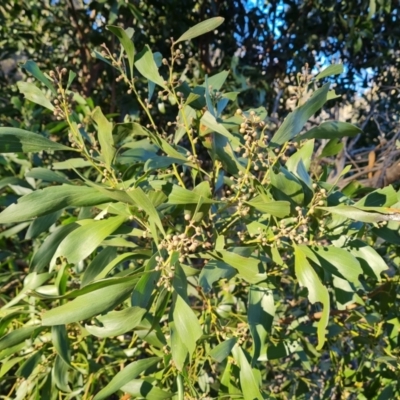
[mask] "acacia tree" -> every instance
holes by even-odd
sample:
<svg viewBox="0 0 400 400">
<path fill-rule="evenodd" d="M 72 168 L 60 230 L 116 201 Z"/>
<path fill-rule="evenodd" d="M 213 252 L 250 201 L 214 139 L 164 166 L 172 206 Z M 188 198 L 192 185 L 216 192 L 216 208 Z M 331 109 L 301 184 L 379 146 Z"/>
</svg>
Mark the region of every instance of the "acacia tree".
<svg viewBox="0 0 400 400">
<path fill-rule="evenodd" d="M 342 72 L 342 65 L 333 65 L 315 76 L 305 72 L 299 81 L 298 93 L 304 95 L 276 132 L 271 127 L 264 107 L 242 111 L 236 104 L 237 93 L 223 90 L 229 74 L 227 70 L 205 78 L 201 84 L 181 74 L 179 64 L 189 41 L 218 28 L 223 20 L 215 17 L 195 26 L 171 41 L 170 55 L 153 52 L 148 45 L 137 52 L 132 29 L 108 26 L 121 44 L 121 51 L 103 46 L 98 56 L 107 62 L 142 110 L 142 123 L 131 119 L 113 124 L 96 105 L 73 90 L 75 73 L 65 67 L 43 72 L 34 61 L 27 61 L 23 68 L 37 81 L 19 83 L 19 90 L 36 104 L 28 116 L 55 119 L 56 128 L 68 134 L 58 137 L 14 127 L 0 127 L 0 148 L 4 173 L 2 201 L 8 206 L 0 215 L 4 248 L 1 278 L 5 284 L 2 295 L 0 353 L 4 395 L 20 398 L 107 398 L 115 392 L 139 398 L 306 398 L 312 396 L 344 398 L 390 398 L 400 394 L 397 376 L 398 344 L 398 293 L 399 193 L 391 185 L 375 191 L 351 185 L 342 190 L 328 181 L 330 166 L 317 170 L 314 161 L 342 150 L 334 139 L 362 134 L 359 128 L 341 121 L 325 121 L 315 128 L 302 130 L 308 119 L 336 94 L 325 80 Z M 167 104 L 175 115 L 164 124 L 155 123 Z M 328 140 L 319 156 L 314 151 L 316 140 Z M 236 112 L 228 113 L 230 101 Z"/>
</svg>

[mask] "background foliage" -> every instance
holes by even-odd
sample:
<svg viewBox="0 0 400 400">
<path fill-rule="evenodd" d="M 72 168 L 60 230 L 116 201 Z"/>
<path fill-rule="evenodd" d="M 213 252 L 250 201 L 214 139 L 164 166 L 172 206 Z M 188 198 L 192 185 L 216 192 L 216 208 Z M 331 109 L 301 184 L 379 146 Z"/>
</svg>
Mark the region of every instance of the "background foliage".
<svg viewBox="0 0 400 400">
<path fill-rule="evenodd" d="M 8 207 L 2 214 L 0 358 L 3 396 L 15 398 L 91 398 L 107 398 L 119 390 L 140 398 L 363 398 L 389 398 L 398 396 L 399 340 L 398 300 L 399 232 L 398 212 L 397 67 L 398 16 L 395 2 L 269 2 L 264 5 L 244 2 L 128 2 L 76 1 L 49 3 L 26 0 L 1 5 L 2 70 L 1 127 L 1 205 Z M 219 19 L 174 45 L 171 56 L 171 45 L 194 24 L 217 15 L 226 18 L 222 26 Z M 345 72 L 336 64 L 318 76 L 316 65 L 332 58 L 343 60 Z M 335 84 L 336 101 L 327 81 Z M 120 59 L 120 42 L 127 54 Z M 356 122 L 364 131 L 350 125 L 344 122 Z M 343 123 L 323 121 L 333 117 Z"/>
</svg>

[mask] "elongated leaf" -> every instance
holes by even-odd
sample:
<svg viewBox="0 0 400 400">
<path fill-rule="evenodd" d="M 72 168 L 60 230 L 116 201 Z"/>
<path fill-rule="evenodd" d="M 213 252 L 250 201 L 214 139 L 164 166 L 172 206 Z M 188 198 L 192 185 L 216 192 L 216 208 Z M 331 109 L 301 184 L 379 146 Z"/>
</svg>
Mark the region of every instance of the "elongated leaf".
<svg viewBox="0 0 400 400">
<path fill-rule="evenodd" d="M 272 332 L 272 325 L 275 314 L 275 308 L 273 294 L 270 290 L 252 286 L 249 293 L 248 316 L 248 321 L 251 334 L 253 338 L 254 345 L 253 364 L 258 360 L 262 353 L 265 353 L 264 348 L 266 344 L 267 338 Z"/>
<path fill-rule="evenodd" d="M 127 192 L 128 194 L 137 206 L 145 211 L 149 218 L 149 221 L 156 225 L 163 234 L 165 235 L 164 227 L 163 226 L 159 215 L 157 211 L 153 205 L 148 197 L 140 187 L 134 189 Z M 154 236 L 154 232 L 152 232 Z"/>
<path fill-rule="evenodd" d="M 154 270 L 157 264 L 156 257 L 158 257 L 156 252 L 148 261 L 145 267 L 145 274 L 141 277 L 134 290 L 132 294 L 131 301 L 131 306 L 137 306 L 141 308 L 148 308 L 150 299 L 155 288 L 155 282 L 157 282 L 161 272 Z"/>
<path fill-rule="evenodd" d="M 50 110 L 50 111 L 54 111 L 54 106 L 41 90 L 33 83 L 25 82 L 18 82 L 17 85 L 19 90 L 25 97 L 27 99 Z"/>
<path fill-rule="evenodd" d="M 220 362 L 220 363 L 228 357 L 231 352 L 237 341 L 237 338 L 230 338 L 219 344 L 210 351 L 209 355 L 218 362 Z"/>
<path fill-rule="evenodd" d="M 85 286 L 89 283 L 93 281 L 103 270 L 109 263 L 117 257 L 117 252 L 115 248 L 111 247 L 107 247 L 100 251 L 88 266 L 86 269 L 82 278 L 81 287 Z"/>
<path fill-rule="evenodd" d="M 299 141 L 306 139 L 330 139 L 348 137 L 353 137 L 363 132 L 361 129 L 349 123 L 338 121 L 327 121 L 322 123 L 317 127 L 313 128 L 305 133 L 300 135 L 295 139 Z"/>
<path fill-rule="evenodd" d="M 308 194 L 304 189 L 304 187 L 299 179 L 293 174 L 283 167 L 281 165 L 277 174 L 273 171 L 270 172 L 271 184 L 272 185 L 271 192 L 273 196 L 276 200 L 288 202 L 293 205 L 303 205 L 305 201 L 305 195 Z"/>
<path fill-rule="evenodd" d="M 71 390 L 68 385 L 68 373 L 69 365 L 58 355 L 57 355 L 54 362 L 52 370 L 52 381 L 55 383 L 56 387 L 65 392 L 70 392 Z"/>
<path fill-rule="evenodd" d="M 91 167 L 92 163 L 82 158 L 68 158 L 70 159 L 61 162 L 57 162 L 53 163 L 52 168 L 55 170 L 73 169 Z"/>
<path fill-rule="evenodd" d="M 135 66 L 142 76 L 164 88 L 166 88 L 164 81 L 159 72 L 152 53 L 150 48 L 147 44 L 141 52 L 136 55 L 135 60 Z"/>
<path fill-rule="evenodd" d="M 42 317 L 42 325 L 47 326 L 62 325 L 82 321 L 112 309 L 126 299 L 132 290 L 135 283 L 132 277 L 129 279 L 125 278 L 125 281 L 111 281 L 111 285 L 83 294 L 69 302 L 45 312 Z"/>
<path fill-rule="evenodd" d="M 31 193 L 20 198 L 17 203 L 11 205 L 0 214 L 0 223 L 12 223 L 25 221 L 36 217 L 49 214 L 69 206 L 80 207 L 92 206 L 112 201 L 112 198 L 100 193 L 96 190 L 92 188 L 82 186 L 62 185 L 60 186 L 48 187 Z"/>
<path fill-rule="evenodd" d="M 75 229 L 76 229 L 80 226 L 76 223 L 72 223 L 67 225 L 57 227 L 45 240 L 40 247 L 31 260 L 31 264 L 30 267 L 31 271 L 39 272 L 43 271 L 44 268 L 49 265 L 53 256 L 62 240 L 70 233 Z"/>
<path fill-rule="evenodd" d="M 343 216 L 353 220 L 367 223 L 371 223 L 385 221 L 400 221 L 400 210 L 393 209 L 382 207 L 358 207 L 345 205 L 341 205 L 336 206 L 332 207 L 317 207 L 331 213 Z"/>
<path fill-rule="evenodd" d="M 174 320 L 169 322 L 170 336 L 170 343 L 172 358 L 176 367 L 178 371 L 182 371 L 184 369 L 189 352 L 185 344 L 185 339 L 180 336 L 176 328 Z"/>
<path fill-rule="evenodd" d="M 317 327 L 318 343 L 317 350 L 321 350 L 325 342 L 325 330 L 328 324 L 330 308 L 330 300 L 328 290 L 321 282 L 317 274 L 308 261 L 306 255 L 302 250 L 302 246 L 295 246 L 295 273 L 300 285 L 308 289 L 308 298 L 311 303 L 322 302 L 322 316 L 318 323 Z"/>
<path fill-rule="evenodd" d="M 68 184 L 69 182 L 67 178 L 61 173 L 58 173 L 46 168 L 34 168 L 31 170 L 26 172 L 25 176 L 49 182 L 64 183 Z"/>
<path fill-rule="evenodd" d="M 40 350 L 33 353 L 20 367 L 16 372 L 15 375 L 23 378 L 28 379 L 40 361 L 44 350 Z"/>
<path fill-rule="evenodd" d="M 66 237 L 60 244 L 52 260 L 51 264 L 53 265 L 57 258 L 64 255 L 68 260 L 69 263 L 75 264 L 86 258 L 89 255 L 99 246 L 104 239 L 115 231 L 125 220 L 125 216 L 117 216 L 99 221 L 91 220 L 75 230 Z"/>
<path fill-rule="evenodd" d="M 152 400 L 159 400 L 170 399 L 175 395 L 160 389 L 155 386 L 149 381 L 145 379 L 135 379 L 121 387 L 121 390 L 129 394 L 134 398 L 142 398 Z"/>
<path fill-rule="evenodd" d="M 121 311 L 112 311 L 103 316 L 99 316 L 97 319 L 101 322 L 103 326 L 85 325 L 85 329 L 91 334 L 100 338 L 113 337 L 118 336 L 134 329 L 141 321 L 143 317 L 147 310 L 139 307 L 131 307 L 125 309 Z"/>
<path fill-rule="evenodd" d="M 213 283 L 218 281 L 221 279 L 231 279 L 237 272 L 233 267 L 226 263 L 218 260 L 210 260 L 202 269 L 200 273 L 199 279 L 199 283 L 202 287 L 204 291 L 209 292 L 212 288 Z"/>
<path fill-rule="evenodd" d="M 363 272 L 359 262 L 351 253 L 344 249 L 332 246 L 302 246 L 301 249 L 304 254 L 311 260 L 321 267 L 329 272 L 347 280 L 348 281 L 357 284 L 359 275 Z"/>
<path fill-rule="evenodd" d="M 109 398 L 109 396 L 119 390 L 123 386 L 125 385 L 149 368 L 158 362 L 161 359 L 158 357 L 151 357 L 145 359 L 136 361 L 129 364 L 114 376 L 110 383 L 103 388 L 100 392 L 96 394 L 93 400 L 100 400 Z"/>
<path fill-rule="evenodd" d="M 184 205 L 191 204 L 198 204 L 200 200 L 203 201 L 203 204 L 210 204 L 214 202 L 213 200 L 208 198 L 204 198 L 199 194 L 195 192 L 181 187 L 177 185 L 172 185 L 166 184 L 168 185 L 163 185 L 163 189 L 165 189 L 165 192 L 168 196 L 168 204 L 180 204 Z"/>
<path fill-rule="evenodd" d="M 46 216 L 39 217 L 34 220 L 29 227 L 26 233 L 25 238 L 28 239 L 36 238 L 38 236 L 42 233 L 48 230 L 59 218 L 62 212 L 61 210 L 60 210 L 53 213 L 45 215 Z"/>
<path fill-rule="evenodd" d="M 113 128 L 112 124 L 103 114 L 100 107 L 96 107 L 92 114 L 92 118 L 97 126 L 98 138 L 100 145 L 101 150 L 101 154 L 103 157 L 106 165 L 110 166 L 112 163 L 114 157 L 115 151 L 112 133 Z"/>
<path fill-rule="evenodd" d="M 370 276 L 375 277 L 380 283 L 381 279 L 381 273 L 389 268 L 384 260 L 377 251 L 360 240 L 347 241 L 346 246 L 351 254 L 358 259 L 364 272 Z"/>
<path fill-rule="evenodd" d="M 202 330 L 199 322 L 196 316 L 190 307 L 180 295 L 177 295 L 176 298 L 173 311 L 173 319 L 177 333 L 183 341 L 191 357 L 196 347 L 196 343 L 198 339 L 202 336 Z"/>
<path fill-rule="evenodd" d="M 390 185 L 384 188 L 376 190 L 368 194 L 355 203 L 354 206 L 359 207 L 390 207 L 394 205 L 399 201 L 397 191 Z"/>
<path fill-rule="evenodd" d="M 251 367 L 242 349 L 237 345 L 232 349 L 233 356 L 240 368 L 240 384 L 242 391 L 244 400 L 262 400 L 263 398 L 260 392 L 259 385 Z"/>
<path fill-rule="evenodd" d="M 261 268 L 262 268 L 261 262 L 254 258 L 248 257 L 244 257 L 238 254 L 224 250 L 220 250 L 209 253 L 214 259 L 222 261 L 227 264 L 235 268 L 238 272 L 247 282 L 255 284 L 260 282 L 266 279 L 267 275 Z"/>
<path fill-rule="evenodd" d="M 263 194 L 259 194 L 261 195 L 255 197 L 245 204 L 247 204 L 264 213 L 280 218 L 284 218 L 290 214 L 290 203 L 286 201 L 279 201 L 273 200 L 269 198 Z"/>
<path fill-rule="evenodd" d="M 271 143 L 275 145 L 280 145 L 293 139 L 300 133 L 308 119 L 313 115 L 325 104 L 330 84 L 328 83 L 315 91 L 309 100 L 303 105 L 299 107 L 289 114 L 273 137 Z"/>
<path fill-rule="evenodd" d="M 175 44 L 184 41 L 190 40 L 206 33 L 214 30 L 224 22 L 224 18 L 220 17 L 215 17 L 201 22 L 197 24 L 188 30 L 182 35 L 174 42 Z"/>
<path fill-rule="evenodd" d="M 51 331 L 52 335 L 52 342 L 58 354 L 63 360 L 66 364 L 70 365 L 71 361 L 71 355 L 69 343 L 68 334 L 65 325 L 56 325 L 52 327 Z"/>
<path fill-rule="evenodd" d="M 108 25 L 107 28 L 109 30 L 115 35 L 116 35 L 121 44 L 125 51 L 128 59 L 130 73 L 129 77 L 133 78 L 134 61 L 135 49 L 134 44 L 132 38 L 134 31 L 131 27 L 125 30 L 120 27 L 116 26 Z"/>
<path fill-rule="evenodd" d="M 0 351 L 9 348 L 18 344 L 36 334 L 42 330 L 41 326 L 35 325 L 27 326 L 12 331 L 4 336 L 0 338 Z"/>
<path fill-rule="evenodd" d="M 20 66 L 30 73 L 37 79 L 44 84 L 52 91 L 54 95 L 58 95 L 53 85 L 50 81 L 42 72 L 34 61 L 30 60 L 28 60 L 22 65 Z"/>
<path fill-rule="evenodd" d="M 332 76 L 341 74 L 343 71 L 343 65 L 341 64 L 332 64 L 326 68 L 317 75 L 315 76 L 315 80 L 319 80 L 329 76 Z"/>
<path fill-rule="evenodd" d="M 77 151 L 77 150 L 52 141 L 38 134 L 17 128 L 5 127 L 0 127 L 0 153 L 15 153 L 22 152 L 26 153 L 30 152 L 51 151 Z"/>
</svg>

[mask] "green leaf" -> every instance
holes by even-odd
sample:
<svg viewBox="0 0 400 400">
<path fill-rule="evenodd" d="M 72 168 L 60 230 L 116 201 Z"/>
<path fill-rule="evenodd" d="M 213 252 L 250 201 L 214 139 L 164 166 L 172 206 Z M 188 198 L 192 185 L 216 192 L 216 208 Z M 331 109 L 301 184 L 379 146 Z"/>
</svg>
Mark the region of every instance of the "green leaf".
<svg viewBox="0 0 400 400">
<path fill-rule="evenodd" d="M 161 233 L 165 235 L 164 227 L 163 226 L 159 215 L 157 211 L 153 205 L 148 197 L 140 187 L 126 191 L 129 196 L 137 206 L 145 211 L 148 216 L 150 222 L 158 227 Z M 156 237 L 155 232 L 152 232 L 153 236 Z"/>
<path fill-rule="evenodd" d="M 25 326 L 21 328 L 12 331 L 5 335 L 0 338 L 0 351 L 9 348 L 18 344 L 29 338 L 38 334 L 43 328 L 35 324 L 30 326 Z"/>
<path fill-rule="evenodd" d="M 68 375 L 69 365 L 58 355 L 57 355 L 54 362 L 52 370 L 52 380 L 57 388 L 67 393 L 71 391 L 71 390 L 68 385 Z"/>
<path fill-rule="evenodd" d="M 45 181 L 49 182 L 64 183 L 68 184 L 69 182 L 67 178 L 61 173 L 57 173 L 49 169 L 45 168 L 34 168 L 29 171 L 26 172 L 25 177 L 28 177 Z"/>
<path fill-rule="evenodd" d="M 321 282 L 317 274 L 306 258 L 307 253 L 303 252 L 303 246 L 295 246 L 295 273 L 300 285 L 308 289 L 308 298 L 311 303 L 322 302 L 322 315 L 317 325 L 318 345 L 316 350 L 321 350 L 325 341 L 325 330 L 328 324 L 330 308 L 330 302 L 329 293 L 326 287 Z"/>
<path fill-rule="evenodd" d="M 31 193 L 19 198 L 17 203 L 11 205 L 0 214 L 0 223 L 9 223 L 22 222 L 39 216 L 46 215 L 70 206 L 82 207 L 92 206 L 112 201 L 112 199 L 92 188 L 81 186 L 63 185 L 61 186 L 48 187 Z"/>
<path fill-rule="evenodd" d="M 61 242 L 55 254 L 52 259 L 51 265 L 53 265 L 58 257 L 63 256 L 67 258 L 69 263 L 76 264 L 84 259 L 96 249 L 106 237 L 112 234 L 125 220 L 125 216 L 116 216 L 101 221 L 91 220 L 84 220 L 86 223 L 73 231 Z"/>
<path fill-rule="evenodd" d="M 67 80 L 66 90 L 68 90 L 74 80 L 77 75 L 75 72 L 71 71 L 69 71 L 68 76 L 68 82 Z"/>
<path fill-rule="evenodd" d="M 136 55 L 135 60 L 135 66 L 142 76 L 164 88 L 167 86 L 164 84 L 164 80 L 160 75 L 151 50 L 146 44 L 142 51 Z"/>
<path fill-rule="evenodd" d="M 182 340 L 189 353 L 190 358 L 196 347 L 196 343 L 198 339 L 202 336 L 202 330 L 199 322 L 196 316 L 191 308 L 180 295 L 176 295 L 176 297 L 172 314 L 173 319 L 177 333 Z"/>
<path fill-rule="evenodd" d="M 141 379 L 134 379 L 120 388 L 120 390 L 129 394 L 135 398 L 142 398 L 152 400 L 159 400 L 170 399 L 175 395 L 160 389 L 153 385 L 151 380 Z"/>
<path fill-rule="evenodd" d="M 395 205 L 399 201 L 397 193 L 393 186 L 389 185 L 387 187 L 373 191 L 374 192 L 369 193 L 354 204 L 354 206 L 359 207 L 389 207 Z"/>
<path fill-rule="evenodd" d="M 104 387 L 100 392 L 96 394 L 93 400 L 99 400 L 106 399 L 125 385 L 149 368 L 158 362 L 161 359 L 158 357 L 151 357 L 145 359 L 136 361 L 129 364 L 125 367 L 113 377 L 109 384 Z"/>
<path fill-rule="evenodd" d="M 343 73 L 343 64 L 332 64 L 316 75 L 314 79 L 317 80 L 319 80 L 329 76 L 339 75 L 339 74 Z"/>
<path fill-rule="evenodd" d="M 359 275 L 363 273 L 361 266 L 357 259 L 350 253 L 344 249 L 332 246 L 301 246 L 301 251 L 312 261 L 318 265 L 323 269 L 328 271 L 333 274 L 345 279 L 350 282 L 357 284 Z"/>
<path fill-rule="evenodd" d="M 178 371 L 182 371 L 184 369 L 187 357 L 189 353 L 187 348 L 185 344 L 185 339 L 180 336 L 176 328 L 174 320 L 169 322 L 170 336 L 170 346 L 171 350 L 172 358 L 176 367 Z"/>
<path fill-rule="evenodd" d="M 287 217 L 290 213 L 290 203 L 287 201 L 278 201 L 271 199 L 266 195 L 260 194 L 249 201 L 245 203 L 253 207 L 257 210 L 275 217 L 282 218 Z"/>
<path fill-rule="evenodd" d="M 309 100 L 303 105 L 299 107 L 289 114 L 271 140 L 272 145 L 281 145 L 293 139 L 300 133 L 308 119 L 313 115 L 325 104 L 330 84 L 328 83 L 315 91 Z"/>
<path fill-rule="evenodd" d="M 112 247 L 106 247 L 96 255 L 96 256 L 91 262 L 86 269 L 83 275 L 81 283 L 81 287 L 85 286 L 89 283 L 93 281 L 107 266 L 111 262 L 117 257 L 117 250 Z"/>
<path fill-rule="evenodd" d="M 341 204 L 333 207 L 316 207 L 317 209 L 321 209 L 333 214 L 339 215 L 357 221 L 368 223 L 372 223 L 384 221 L 400 221 L 400 214 L 397 210 L 393 210 L 389 208 L 379 207 L 360 207 L 350 206 Z"/>
<path fill-rule="evenodd" d="M 32 239 L 37 237 L 42 233 L 48 230 L 52 225 L 56 223 L 60 216 L 62 212 L 60 210 L 53 213 L 40 217 L 36 218 L 31 224 L 28 229 L 25 236 L 25 239 Z"/>
<path fill-rule="evenodd" d="M 349 123 L 338 121 L 327 121 L 322 123 L 317 127 L 315 127 L 303 134 L 299 135 L 296 139 L 298 141 L 308 139 L 330 139 L 348 137 L 353 137 L 363 132 L 361 129 Z"/>
<path fill-rule="evenodd" d="M 125 30 L 120 27 L 116 26 L 108 25 L 107 29 L 113 33 L 119 40 L 126 53 L 128 61 L 130 72 L 130 78 L 133 78 L 134 61 L 135 49 L 134 44 L 132 38 L 134 31 L 131 27 Z"/>
<path fill-rule="evenodd" d="M 279 165 L 279 170 L 277 173 L 272 170 L 270 172 L 271 186 L 271 192 L 274 198 L 274 199 L 282 201 L 288 202 L 293 205 L 303 205 L 305 201 L 305 194 L 309 194 L 305 190 L 299 179 L 293 174 L 283 167 Z"/>
<path fill-rule="evenodd" d="M 50 110 L 50 111 L 54 111 L 55 108 L 48 98 L 45 95 L 34 83 L 24 82 L 17 82 L 18 90 L 24 95 L 26 99 L 44 107 Z"/>
<path fill-rule="evenodd" d="M 177 185 L 163 184 L 163 188 L 168 196 L 168 204 L 182 205 L 193 204 L 198 204 L 201 200 L 205 204 L 211 204 L 215 202 L 211 199 L 202 197 L 202 196 L 194 191 L 189 190 Z M 208 186 L 210 184 L 207 182 Z"/>
<path fill-rule="evenodd" d="M 209 252 L 212 258 L 222 261 L 236 269 L 242 278 L 246 280 L 247 282 L 255 284 L 265 280 L 267 276 L 266 272 L 263 271 L 262 264 L 259 260 L 249 257 L 244 257 L 238 254 L 224 250 L 217 250 L 219 251 Z"/>
<path fill-rule="evenodd" d="M 268 346 L 266 356 L 267 360 L 271 360 L 281 358 L 285 358 L 294 353 L 299 347 L 299 342 L 295 341 L 289 342 L 291 341 L 282 341 L 276 344 L 272 344 Z"/>
<path fill-rule="evenodd" d="M 214 30 L 224 22 L 224 18 L 220 17 L 214 17 L 201 22 L 192 27 L 188 30 L 175 41 L 174 44 L 184 41 L 190 40 L 206 33 Z"/>
<path fill-rule="evenodd" d="M 231 279 L 237 272 L 233 267 L 224 262 L 217 260 L 209 260 L 205 266 L 201 270 L 199 278 L 199 283 L 205 292 L 209 292 L 212 288 L 213 283 L 222 279 Z"/>
<path fill-rule="evenodd" d="M 75 229 L 76 229 L 80 226 L 76 223 L 72 223 L 67 225 L 57 227 L 45 240 L 37 251 L 36 251 L 31 260 L 30 269 L 31 271 L 40 272 L 48 265 L 49 265 L 53 256 L 62 240 L 70 233 Z"/>
<path fill-rule="evenodd" d="M 242 349 L 237 345 L 232 349 L 233 356 L 240 369 L 240 384 L 242 391 L 244 400 L 262 400 L 263 396 L 261 395 L 259 387 L 259 383 L 256 378 L 252 369 Z"/>
<path fill-rule="evenodd" d="M 233 348 L 237 342 L 237 338 L 230 338 L 219 344 L 212 349 L 209 353 L 210 356 L 215 360 L 220 363 L 226 359 L 229 355 Z"/>
<path fill-rule="evenodd" d="M 43 350 L 40 350 L 33 353 L 20 367 L 16 372 L 15 375 L 19 377 L 24 377 L 22 378 L 28 379 L 31 374 L 32 374 L 34 370 L 41 360 L 43 354 Z"/>
<path fill-rule="evenodd" d="M 70 158 L 64 161 L 58 162 L 53 163 L 52 168 L 55 170 L 73 169 L 90 167 L 94 165 L 89 161 L 82 158 Z"/>
<path fill-rule="evenodd" d="M 0 153 L 16 153 L 21 152 L 26 153 L 30 152 L 51 151 L 79 151 L 50 140 L 38 134 L 17 128 L 4 127 L 0 127 Z"/>
<path fill-rule="evenodd" d="M 113 127 L 112 123 L 104 116 L 100 108 L 101 107 L 96 107 L 92 114 L 92 118 L 97 126 L 98 138 L 100 145 L 102 155 L 107 166 L 111 166 L 115 154 L 115 150 L 114 143 L 112 133 Z"/>
<path fill-rule="evenodd" d="M 52 337 L 52 342 L 55 348 L 57 353 L 63 360 L 66 364 L 71 365 L 71 355 L 68 336 L 67 330 L 65 325 L 56 325 L 52 327 L 51 331 Z"/>
<path fill-rule="evenodd" d="M 249 293 L 248 315 L 248 322 L 254 345 L 253 364 L 257 361 L 263 352 L 268 337 L 272 332 L 272 326 L 275 313 L 275 308 L 273 294 L 271 290 L 252 286 Z"/>
<path fill-rule="evenodd" d="M 132 294 L 131 301 L 131 306 L 137 306 L 143 308 L 149 308 L 149 302 L 151 298 L 153 291 L 155 288 L 155 282 L 157 282 L 161 272 L 159 271 L 155 271 L 155 268 L 157 265 L 156 257 L 158 257 L 158 253 L 155 253 L 148 261 L 145 267 L 145 274 L 141 277 L 134 290 Z"/>
<path fill-rule="evenodd" d="M 358 239 L 346 242 L 346 247 L 351 254 L 358 259 L 364 272 L 365 273 L 372 277 L 375 277 L 380 283 L 381 279 L 381 273 L 389 268 L 383 258 L 378 254 L 376 250 L 369 246 L 365 243 Z"/>
<path fill-rule="evenodd" d="M 53 85 L 49 79 L 43 74 L 35 62 L 31 60 L 29 60 L 20 66 L 30 73 L 37 79 L 44 84 L 51 90 L 54 95 L 58 95 Z"/>
<path fill-rule="evenodd" d="M 97 319 L 103 326 L 85 325 L 85 329 L 92 335 L 102 338 L 113 337 L 118 336 L 134 329 L 141 321 L 147 310 L 139 307 L 132 307 L 119 311 L 112 311 L 102 316 L 99 316 Z"/>
<path fill-rule="evenodd" d="M 82 321 L 112 309 L 126 299 L 132 290 L 135 283 L 136 277 L 125 278 L 123 282 L 119 280 L 110 280 L 110 285 L 80 295 L 73 300 L 67 303 L 47 311 L 42 315 L 42 325 L 47 326 L 62 325 Z"/>
</svg>

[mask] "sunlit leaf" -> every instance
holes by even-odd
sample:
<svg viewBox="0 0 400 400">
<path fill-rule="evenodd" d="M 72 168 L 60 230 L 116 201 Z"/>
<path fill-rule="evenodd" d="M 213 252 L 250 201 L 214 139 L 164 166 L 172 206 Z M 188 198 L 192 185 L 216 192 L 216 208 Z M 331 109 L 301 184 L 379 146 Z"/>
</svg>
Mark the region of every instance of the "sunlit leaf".
<svg viewBox="0 0 400 400">
<path fill-rule="evenodd" d="M 134 59 L 135 51 L 134 42 L 133 44 L 132 38 L 134 31 L 131 27 L 125 30 L 120 27 L 116 26 L 108 25 L 107 28 L 109 30 L 117 37 L 125 51 L 127 56 L 129 67 L 130 73 L 129 77 L 133 78 Z"/>
<path fill-rule="evenodd" d="M 206 33 L 214 30 L 220 26 L 224 22 L 224 18 L 220 17 L 214 17 L 201 22 L 197 24 L 189 29 L 174 42 L 175 44 L 184 41 L 190 40 Z"/>
<path fill-rule="evenodd" d="M 51 151 L 78 151 L 75 149 L 71 148 L 50 140 L 38 134 L 18 128 L 4 127 L 0 127 L 0 153 L 15 153 L 22 152 L 26 153 L 30 152 Z"/>
<path fill-rule="evenodd" d="M 282 124 L 271 140 L 271 143 L 275 145 L 280 145 L 293 139 L 300 133 L 308 119 L 313 115 L 325 104 L 330 84 L 328 83 L 315 91 L 309 100 L 303 105 L 297 108 L 287 116 Z"/>
<path fill-rule="evenodd" d="M 113 233 L 125 220 L 125 216 L 118 216 L 99 221 L 91 220 L 73 231 L 61 242 L 52 260 L 51 264 L 54 265 L 54 263 L 58 257 L 63 256 L 67 258 L 69 263 L 75 264 L 84 259 L 94 251 L 106 237 Z"/>
<path fill-rule="evenodd" d="M 33 83 L 25 82 L 18 82 L 17 85 L 19 90 L 25 97 L 27 99 L 50 110 L 50 111 L 54 111 L 54 106 L 41 90 Z"/>
<path fill-rule="evenodd" d="M 314 79 L 317 80 L 319 80 L 329 76 L 339 75 L 339 74 L 343 73 L 344 67 L 343 69 L 343 64 L 332 64 L 316 75 Z"/>
<path fill-rule="evenodd" d="M 295 246 L 295 270 L 296 276 L 301 286 L 308 288 L 308 297 L 310 302 L 314 304 L 314 303 L 318 302 L 322 303 L 322 315 L 318 323 L 317 327 L 318 343 L 317 350 L 321 350 L 325 342 L 326 338 L 325 330 L 328 324 L 330 308 L 330 300 L 328 290 L 321 282 L 317 274 L 308 261 L 306 255 L 302 250 L 302 246 Z"/>
<path fill-rule="evenodd" d="M 125 385 L 149 368 L 158 362 L 161 359 L 158 357 L 149 357 L 142 360 L 135 361 L 131 363 L 126 366 L 114 376 L 108 384 L 99 392 L 94 396 L 93 400 L 99 400 L 106 399 Z"/>
</svg>

